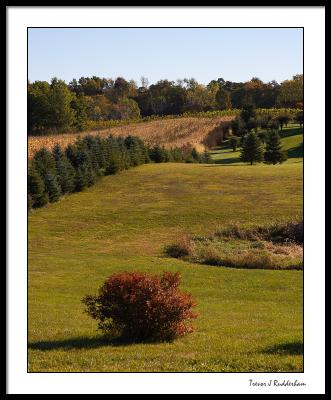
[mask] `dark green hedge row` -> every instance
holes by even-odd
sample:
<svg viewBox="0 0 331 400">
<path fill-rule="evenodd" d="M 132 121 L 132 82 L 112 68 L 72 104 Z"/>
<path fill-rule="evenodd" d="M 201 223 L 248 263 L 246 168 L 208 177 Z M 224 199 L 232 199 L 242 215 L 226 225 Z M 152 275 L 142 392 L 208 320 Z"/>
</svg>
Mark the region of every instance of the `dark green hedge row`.
<svg viewBox="0 0 331 400">
<path fill-rule="evenodd" d="M 166 162 L 197 162 L 210 163 L 211 159 L 207 151 L 202 154 L 191 148 L 184 148 L 166 149 L 159 146 L 147 147 L 139 137 L 129 136 L 125 138 L 109 136 L 105 139 L 95 136 L 88 135 L 83 138 L 78 138 L 75 143 L 68 145 L 64 151 L 59 145 L 55 145 L 52 151 L 43 148 L 36 153 L 28 169 L 28 209 L 41 207 L 50 202 L 56 202 L 62 195 L 83 190 L 88 187 L 93 185 L 100 176 L 114 174 L 126 169 L 146 163 L 153 162 L 159 163 Z"/>
</svg>

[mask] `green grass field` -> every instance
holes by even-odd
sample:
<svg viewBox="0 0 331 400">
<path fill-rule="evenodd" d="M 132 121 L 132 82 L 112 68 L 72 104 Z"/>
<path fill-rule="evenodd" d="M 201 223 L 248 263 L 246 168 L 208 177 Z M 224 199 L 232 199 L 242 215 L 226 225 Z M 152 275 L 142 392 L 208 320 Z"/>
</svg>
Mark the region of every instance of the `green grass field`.
<svg viewBox="0 0 331 400">
<path fill-rule="evenodd" d="M 238 160 L 222 162 L 238 156 L 231 151 L 231 158 L 224 149 L 214 153 L 216 164 L 147 164 L 113 176 L 104 177 L 94 186 L 83 192 L 64 197 L 58 202 L 32 212 L 29 216 L 29 350 L 29 371 L 194 371 L 205 372 L 302 371 L 303 281 L 302 271 L 245 270 L 194 264 L 164 256 L 164 247 L 184 233 L 207 234 L 219 227 L 238 221 L 245 226 L 302 216 L 302 159 L 297 150 L 303 138 L 298 134 L 290 134 L 282 140 L 288 149 L 297 149 L 295 155 L 282 165 L 272 166 L 261 164 L 253 166 L 242 165 Z M 137 270 L 159 273 L 165 270 L 178 271 L 182 274 L 182 287 L 193 294 L 198 303 L 199 318 L 195 322 L 196 332 L 171 343 L 118 345 L 105 342 L 96 331 L 96 323 L 84 313 L 80 298 L 95 291 L 112 272 Z"/>
</svg>

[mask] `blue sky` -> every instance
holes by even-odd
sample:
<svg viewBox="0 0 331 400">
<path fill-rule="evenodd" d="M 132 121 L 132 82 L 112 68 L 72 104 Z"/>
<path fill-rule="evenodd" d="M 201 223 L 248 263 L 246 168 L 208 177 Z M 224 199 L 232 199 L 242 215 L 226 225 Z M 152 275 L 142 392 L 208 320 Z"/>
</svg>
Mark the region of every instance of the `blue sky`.
<svg viewBox="0 0 331 400">
<path fill-rule="evenodd" d="M 139 82 L 141 76 L 147 77 L 150 84 L 162 79 L 174 80 L 193 77 L 205 85 L 212 80 L 222 77 L 226 80 L 237 81 L 246 81 L 256 76 L 266 82 L 273 80 L 280 82 L 303 72 L 303 33 L 301 28 L 70 28 L 30 28 L 28 36 L 28 77 L 30 81 L 41 80 L 49 81 L 53 77 L 64 79 L 67 83 L 74 78 L 94 75 L 107 78 L 115 78 L 119 76 Z"/>
</svg>

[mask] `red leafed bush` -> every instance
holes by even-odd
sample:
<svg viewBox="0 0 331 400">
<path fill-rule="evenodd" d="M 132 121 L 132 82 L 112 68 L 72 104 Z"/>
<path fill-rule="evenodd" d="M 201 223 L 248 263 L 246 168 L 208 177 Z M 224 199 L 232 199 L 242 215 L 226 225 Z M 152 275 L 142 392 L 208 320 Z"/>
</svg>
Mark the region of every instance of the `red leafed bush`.
<svg viewBox="0 0 331 400">
<path fill-rule="evenodd" d="M 91 295 L 85 297 L 81 300 L 86 306 L 86 311 L 90 316 L 98 321 L 98 327 L 103 333 L 112 337 L 117 337 L 129 341 L 158 341 L 171 340 L 190 333 L 193 329 L 188 320 L 195 319 L 198 315 L 191 310 L 196 304 L 191 295 L 179 291 L 180 279 L 180 273 L 165 272 L 160 276 L 138 272 L 123 272 L 111 275 L 99 290 L 99 294 L 95 296 Z"/>
</svg>

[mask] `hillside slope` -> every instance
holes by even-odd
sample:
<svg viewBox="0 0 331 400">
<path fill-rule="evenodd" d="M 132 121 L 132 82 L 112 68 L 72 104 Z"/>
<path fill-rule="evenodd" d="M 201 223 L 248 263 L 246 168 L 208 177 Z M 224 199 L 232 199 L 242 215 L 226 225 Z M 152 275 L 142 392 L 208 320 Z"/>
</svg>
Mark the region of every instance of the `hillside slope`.
<svg viewBox="0 0 331 400">
<path fill-rule="evenodd" d="M 218 137 L 222 134 L 222 124 L 232 120 L 235 117 L 227 116 L 222 117 L 199 118 L 193 117 L 158 120 L 148 122 L 138 123 L 111 128 L 105 130 L 43 136 L 28 136 L 28 155 L 31 159 L 36 151 L 43 147 L 50 149 L 58 142 L 63 148 L 75 140 L 79 136 L 83 136 L 87 134 L 98 135 L 102 137 L 106 137 L 110 134 L 117 136 L 124 136 L 133 135 L 142 138 L 147 144 L 152 145 L 158 144 L 167 148 L 174 147 L 181 147 L 188 144 L 195 147 L 200 151 L 207 145 L 210 147 L 215 145 Z"/>
<path fill-rule="evenodd" d="M 279 166 L 260 165 L 252 166 L 208 164 L 146 164 L 113 176 L 104 177 L 94 186 L 83 192 L 64 197 L 58 202 L 32 212 L 29 216 L 29 254 L 28 279 L 29 323 L 29 371 L 221 371 L 225 372 L 280 371 L 303 371 L 302 349 L 302 271 L 277 271 L 234 269 L 199 265 L 166 257 L 163 248 L 184 233 L 207 234 L 236 220 L 243 225 L 270 222 L 281 218 L 286 220 L 302 215 L 302 163 L 289 161 Z M 191 292 L 198 302 L 199 317 L 196 321 L 196 332 L 172 343 L 112 345 L 102 340 L 96 332 L 96 323 L 85 314 L 80 300 L 85 294 L 95 293 L 107 276 L 114 271 L 135 270 L 159 273 L 165 270 L 178 271 L 182 274 L 184 290 Z"/>
</svg>

